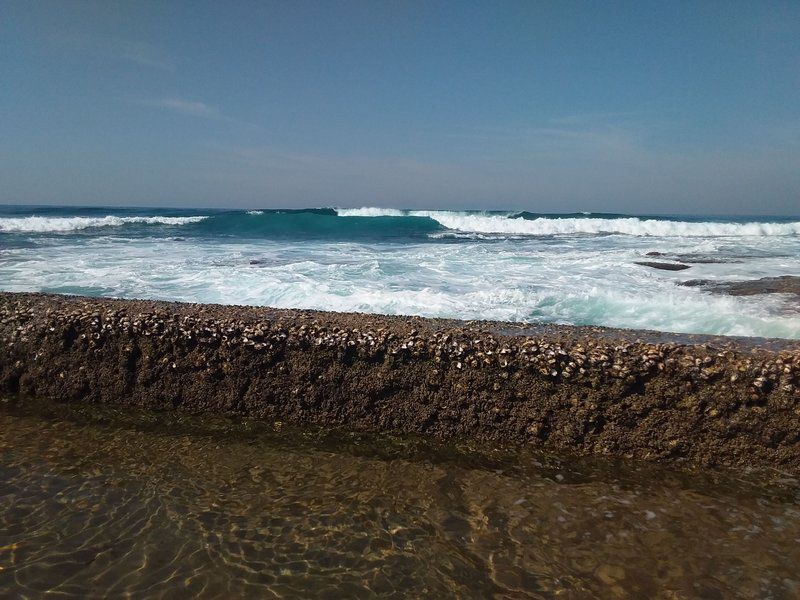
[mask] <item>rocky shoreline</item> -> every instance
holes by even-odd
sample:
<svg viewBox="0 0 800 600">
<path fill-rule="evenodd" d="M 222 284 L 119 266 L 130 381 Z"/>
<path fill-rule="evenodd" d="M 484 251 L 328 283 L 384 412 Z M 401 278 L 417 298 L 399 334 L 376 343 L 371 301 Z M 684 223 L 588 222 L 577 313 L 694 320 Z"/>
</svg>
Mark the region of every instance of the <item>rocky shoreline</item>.
<svg viewBox="0 0 800 600">
<path fill-rule="evenodd" d="M 701 279 L 695 279 L 682 282 L 678 285 L 689 287 L 699 287 L 711 292 L 736 296 L 749 296 L 763 294 L 785 294 L 800 297 L 800 276 L 781 276 L 779 277 L 765 277 L 757 280 L 735 281 L 717 281 Z"/>
<path fill-rule="evenodd" d="M 0 395 L 30 396 L 62 402 L 85 402 L 240 415 L 277 421 L 429 435 L 445 439 L 464 437 L 496 442 L 521 443 L 573 452 L 712 465 L 771 467 L 800 472 L 800 342 L 665 334 L 591 327 L 542 326 L 260 308 L 8 293 L 0 293 Z"/>
</svg>

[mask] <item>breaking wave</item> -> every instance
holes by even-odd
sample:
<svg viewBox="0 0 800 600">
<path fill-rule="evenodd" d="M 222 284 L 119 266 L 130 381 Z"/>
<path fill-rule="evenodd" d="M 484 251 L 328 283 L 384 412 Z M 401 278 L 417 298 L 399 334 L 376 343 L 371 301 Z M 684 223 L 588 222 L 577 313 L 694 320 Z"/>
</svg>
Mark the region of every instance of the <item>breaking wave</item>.
<svg viewBox="0 0 800 600">
<path fill-rule="evenodd" d="M 180 226 L 200 222 L 210 217 L 203 216 L 168 217 L 164 216 L 130 216 L 124 217 L 109 215 L 101 217 L 83 217 L 79 216 L 67 217 L 51 217 L 33 216 L 0 218 L 0 232 L 13 233 L 38 233 L 75 231 L 93 228 L 116 227 L 132 224 Z"/>
<path fill-rule="evenodd" d="M 674 237 L 800 236 L 800 221 L 780 222 L 690 221 L 671 219 L 617 216 L 609 217 L 604 215 L 590 216 L 551 215 L 545 216 L 528 213 L 486 213 L 408 210 L 373 208 L 337 209 L 339 216 L 379 217 L 388 216 L 429 217 L 450 231 L 472 233 L 541 236 L 581 234 L 618 234 L 634 236 Z"/>
<path fill-rule="evenodd" d="M 398 217 L 407 216 L 410 211 L 403 211 L 398 209 L 371 207 L 363 207 L 361 208 L 342 208 L 336 209 L 338 216 L 345 217 L 376 217 L 387 216 Z"/>
<path fill-rule="evenodd" d="M 338 239 L 372 237 L 376 239 L 401 236 L 440 238 L 488 239 L 499 236 L 514 238 L 542 236 L 598 235 L 622 235 L 642 237 L 741 237 L 800 236 L 800 221 L 785 220 L 712 220 L 659 217 L 638 217 L 604 213 L 549 215 L 528 212 L 412 210 L 372 207 L 354 208 L 260 209 L 244 211 L 211 211 L 206 215 L 117 215 L 113 214 L 57 216 L 53 215 L 9 216 L 0 218 L 0 233 L 62 233 L 98 228 L 110 228 L 131 225 L 195 226 L 184 230 L 188 234 L 195 232 L 205 235 L 221 234 L 230 236 L 259 237 L 311 236 Z"/>
</svg>

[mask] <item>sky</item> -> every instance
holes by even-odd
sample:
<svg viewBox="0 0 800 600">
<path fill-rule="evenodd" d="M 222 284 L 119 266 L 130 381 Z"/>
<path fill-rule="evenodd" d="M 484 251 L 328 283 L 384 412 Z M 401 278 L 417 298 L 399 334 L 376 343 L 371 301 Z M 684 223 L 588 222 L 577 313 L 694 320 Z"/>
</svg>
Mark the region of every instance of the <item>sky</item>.
<svg viewBox="0 0 800 600">
<path fill-rule="evenodd" d="M 800 214 L 800 2 L 493 2 L 336 2 L 118 2 L 4 1 L 0 6 L 0 203 L 246 208 L 330 206 L 388 206 L 404 208 L 517 209 L 545 212 L 599 211 L 647 214 Z"/>
</svg>

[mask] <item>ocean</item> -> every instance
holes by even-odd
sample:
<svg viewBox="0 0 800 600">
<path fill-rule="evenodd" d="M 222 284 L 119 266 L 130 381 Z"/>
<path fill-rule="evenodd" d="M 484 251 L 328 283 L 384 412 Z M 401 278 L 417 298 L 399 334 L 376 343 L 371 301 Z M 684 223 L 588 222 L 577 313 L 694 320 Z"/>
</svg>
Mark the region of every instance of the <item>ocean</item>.
<svg viewBox="0 0 800 600">
<path fill-rule="evenodd" d="M 549 214 L 506 211 L 429 211 L 376 208 L 275 210 L 147 209 L 0 206 L 0 290 L 40 292 L 409 315 L 640 328 L 671 332 L 790 338 L 800 338 L 800 300 L 791 294 L 726 295 L 705 286 L 681 286 L 689 280 L 728 282 L 800 274 L 800 218 L 757 217 L 637 216 L 593 213 Z M 686 265 L 682 271 L 670 271 L 635 263 L 650 262 Z"/>
</svg>

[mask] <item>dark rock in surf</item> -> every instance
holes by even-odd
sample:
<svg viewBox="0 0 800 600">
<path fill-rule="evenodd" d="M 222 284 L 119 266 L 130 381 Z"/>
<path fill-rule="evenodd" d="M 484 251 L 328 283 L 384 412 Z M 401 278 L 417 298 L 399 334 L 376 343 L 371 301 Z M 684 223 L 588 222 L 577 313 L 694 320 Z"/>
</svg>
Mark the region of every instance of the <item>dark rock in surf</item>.
<svg viewBox="0 0 800 600">
<path fill-rule="evenodd" d="M 635 264 L 661 270 L 674 271 L 679 271 L 689 269 L 691 266 L 679 263 L 668 263 L 648 261 L 636 261 Z"/>
<path fill-rule="evenodd" d="M 746 296 L 775 293 L 800 295 L 800 276 L 780 276 L 778 277 L 767 277 L 756 280 L 727 282 L 699 279 L 689 280 L 678 284 L 688 287 L 701 287 L 711 292 L 736 296 Z"/>
</svg>

